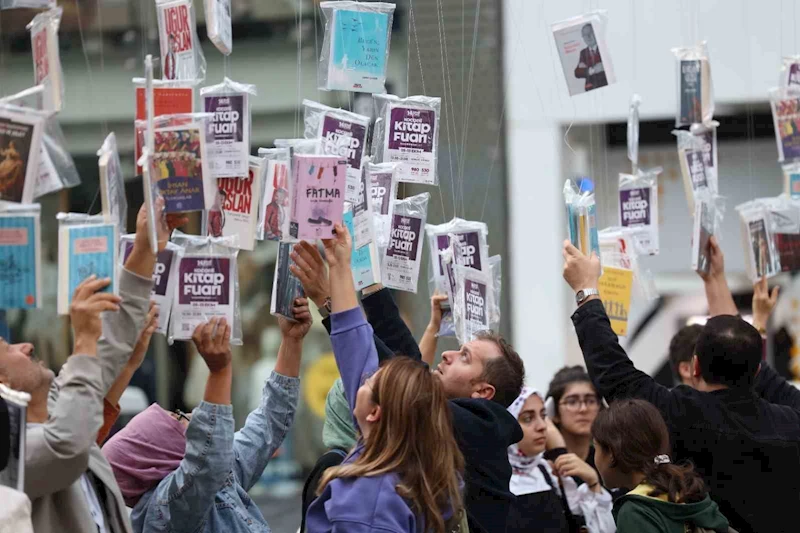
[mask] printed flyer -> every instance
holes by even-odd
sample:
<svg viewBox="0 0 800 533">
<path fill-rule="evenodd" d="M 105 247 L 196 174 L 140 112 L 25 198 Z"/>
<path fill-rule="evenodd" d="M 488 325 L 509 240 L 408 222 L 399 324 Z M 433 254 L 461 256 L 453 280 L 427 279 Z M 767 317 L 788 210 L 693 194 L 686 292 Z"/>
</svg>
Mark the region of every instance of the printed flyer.
<svg viewBox="0 0 800 533">
<path fill-rule="evenodd" d="M 200 211 L 205 210 L 212 202 L 207 202 L 205 197 L 204 176 L 205 133 L 197 124 L 156 130 L 155 135 L 155 152 L 153 156 L 153 165 L 155 172 L 154 180 L 165 201 L 165 209 L 166 213 Z"/>
<path fill-rule="evenodd" d="M 385 12 L 335 9 L 333 13 L 330 35 L 330 55 L 327 76 L 327 89 L 373 93 L 385 93 L 386 63 L 389 48 L 390 26 L 390 13 Z"/>
<path fill-rule="evenodd" d="M 34 213 L 24 214 L 9 212 L 0 212 L 0 284 L 4 288 L 0 293 L 0 309 L 33 309 L 41 306 L 41 271 L 39 210 Z"/>
<path fill-rule="evenodd" d="M 294 187 L 294 194 L 289 234 L 292 238 L 304 240 L 333 238 L 333 227 L 335 223 L 341 222 L 345 198 L 345 187 L 347 176 L 346 160 L 335 156 L 294 154 L 292 164 Z"/>
<path fill-rule="evenodd" d="M 263 167 L 259 158 L 252 158 L 251 164 L 247 178 L 224 178 L 217 180 L 218 190 L 217 197 L 214 207 L 208 211 L 208 234 L 213 237 L 220 237 L 237 236 L 237 248 L 245 250 L 253 250 L 255 245 L 256 233 L 258 221 L 258 200 L 261 196 L 261 188 L 263 180 Z"/>
<path fill-rule="evenodd" d="M 386 287 L 416 293 L 419 274 L 419 261 L 421 250 L 423 221 L 421 218 L 402 214 L 394 214 L 391 225 L 389 245 L 384 258 L 383 280 Z"/>
<path fill-rule="evenodd" d="M 209 132 L 207 148 L 208 165 L 211 176 L 215 178 L 237 178 L 247 175 L 250 150 L 249 129 L 247 113 L 249 107 L 246 93 L 222 95 L 203 95 L 205 112 L 213 113 L 213 117 L 208 126 Z"/>
<path fill-rule="evenodd" d="M 59 273 L 58 314 L 63 315 L 69 314 L 69 308 L 73 294 L 77 286 L 93 274 L 100 278 L 112 278 L 112 283 L 101 291 L 117 293 L 117 272 L 118 237 L 116 224 L 71 225 L 59 224 L 59 254 L 58 269 Z"/>
<path fill-rule="evenodd" d="M 156 332 L 164 335 L 168 333 L 168 325 L 171 313 L 177 279 L 178 252 L 179 246 L 168 241 L 167 248 L 157 253 L 153 277 L 153 285 L 150 297 L 159 307 L 159 317 Z M 134 235 L 126 235 L 121 238 L 122 258 L 122 264 L 126 261 L 133 248 Z"/>
<path fill-rule="evenodd" d="M 178 288 L 177 299 L 173 305 L 171 334 L 175 340 L 189 340 L 196 327 L 212 318 L 225 318 L 233 331 L 234 319 L 233 297 L 234 291 L 233 269 L 235 265 L 229 257 L 203 256 L 186 255 L 179 259 L 178 274 Z"/>
<path fill-rule="evenodd" d="M 319 136 L 322 140 L 323 154 L 338 156 L 347 160 L 347 186 L 345 198 L 348 201 L 356 202 L 358 185 L 362 172 L 362 159 L 367 139 L 367 128 L 364 124 L 336 117 L 334 113 L 326 113 L 320 124 Z"/>
<path fill-rule="evenodd" d="M 401 163 L 398 181 L 435 185 L 437 183 L 435 141 L 438 132 L 435 128 L 437 123 L 436 111 L 432 108 L 426 108 L 390 103 L 387 107 L 385 144 L 383 158 L 385 162 L 394 162 Z"/>
</svg>

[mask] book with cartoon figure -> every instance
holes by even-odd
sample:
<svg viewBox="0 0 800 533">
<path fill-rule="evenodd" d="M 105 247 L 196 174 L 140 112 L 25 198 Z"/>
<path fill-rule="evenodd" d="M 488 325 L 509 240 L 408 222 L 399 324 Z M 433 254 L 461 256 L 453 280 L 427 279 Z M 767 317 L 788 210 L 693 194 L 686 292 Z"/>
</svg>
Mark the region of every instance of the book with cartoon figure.
<svg viewBox="0 0 800 533">
<path fill-rule="evenodd" d="M 333 238 L 333 225 L 342 221 L 347 173 L 347 160 L 337 156 L 294 154 L 292 164 L 294 197 L 293 198 L 289 232 L 290 236 L 295 239 L 324 239 Z"/>
</svg>

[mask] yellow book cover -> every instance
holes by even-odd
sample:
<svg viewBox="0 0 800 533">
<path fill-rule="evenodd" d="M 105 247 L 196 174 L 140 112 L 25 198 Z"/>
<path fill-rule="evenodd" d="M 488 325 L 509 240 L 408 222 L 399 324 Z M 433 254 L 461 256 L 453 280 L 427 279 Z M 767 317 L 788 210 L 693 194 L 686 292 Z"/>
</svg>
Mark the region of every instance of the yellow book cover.
<svg viewBox="0 0 800 533">
<path fill-rule="evenodd" d="M 610 267 L 604 267 L 602 276 L 600 277 L 598 290 L 611 324 L 612 330 L 619 336 L 627 336 L 628 316 L 631 299 L 631 292 L 633 281 L 633 270 Z"/>
</svg>

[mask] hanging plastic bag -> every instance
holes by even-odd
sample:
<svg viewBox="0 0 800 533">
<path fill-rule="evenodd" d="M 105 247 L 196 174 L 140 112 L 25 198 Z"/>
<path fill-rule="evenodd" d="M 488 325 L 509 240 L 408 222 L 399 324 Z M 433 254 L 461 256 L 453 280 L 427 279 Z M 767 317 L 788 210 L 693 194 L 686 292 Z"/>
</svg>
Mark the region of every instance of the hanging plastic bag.
<svg viewBox="0 0 800 533">
<path fill-rule="evenodd" d="M 437 168 L 439 149 L 439 120 L 441 109 L 441 97 L 415 96 L 402 98 L 392 95 L 373 95 L 380 119 L 376 121 L 372 152 L 376 161 L 400 163 L 400 169 L 398 177 L 399 181 L 432 185 L 438 185 L 438 175 Z"/>
<path fill-rule="evenodd" d="M 446 223 L 437 225 L 426 224 L 425 229 L 428 240 L 433 273 L 432 283 L 429 287 L 429 293 L 450 294 L 449 285 L 446 273 L 440 259 L 440 253 L 450 247 L 451 236 L 455 235 L 460 243 L 453 263 L 485 272 L 488 267 L 488 227 L 484 222 L 467 221 L 457 217 Z"/>
<path fill-rule="evenodd" d="M 633 271 L 634 293 L 648 301 L 656 300 L 659 296 L 652 272 L 648 269 L 644 268 L 638 260 L 639 252 L 634 236 L 635 228 L 619 227 L 608 227 L 598 232 L 603 268 L 607 266 L 616 268 L 629 270 Z"/>
<path fill-rule="evenodd" d="M 297 298 L 305 298 L 305 293 L 302 284 L 298 278 L 292 273 L 289 267 L 292 263 L 290 255 L 293 249 L 294 243 L 288 242 L 281 242 L 279 246 L 275 267 L 271 297 L 271 304 L 270 311 L 273 316 L 280 316 L 296 323 L 294 315 L 294 303 Z"/>
<path fill-rule="evenodd" d="M 209 161 L 208 167 L 213 178 L 243 178 L 248 175 L 250 148 L 251 124 L 251 98 L 257 94 L 255 85 L 239 83 L 225 77 L 223 83 L 201 89 L 200 93 L 203 101 L 204 111 L 213 115 L 209 125 L 209 132 L 207 149 Z"/>
<path fill-rule="evenodd" d="M 0 284 L 3 288 L 0 292 L 0 309 L 23 309 L 42 308 L 41 246 L 41 204 L 19 204 L 0 201 Z"/>
<path fill-rule="evenodd" d="M 430 193 L 424 193 L 395 202 L 394 209 L 390 230 L 390 239 L 389 244 L 382 259 L 382 273 L 383 283 L 386 287 L 416 293 L 418 281 L 424 235 L 422 230 L 425 226 Z"/>
<path fill-rule="evenodd" d="M 780 88 L 774 88 L 769 91 L 779 158 L 778 161 L 782 162 L 786 160 L 791 161 L 800 159 L 800 130 L 796 125 L 800 117 L 800 88 L 793 87 L 788 89 Z"/>
<path fill-rule="evenodd" d="M 697 139 L 697 144 L 702 150 L 706 174 L 715 188 L 714 190 L 718 190 L 718 160 L 717 137 L 717 129 L 720 123 L 713 120 L 709 122 L 701 124 L 693 124 L 690 128 L 690 132 Z"/>
<path fill-rule="evenodd" d="M 178 283 L 170 320 L 168 341 L 171 345 L 176 340 L 189 340 L 197 326 L 214 318 L 225 318 L 231 329 L 230 343 L 234 345 L 242 345 L 242 329 L 240 308 L 236 237 L 226 237 L 220 238 L 191 236 L 176 230 L 171 239 L 182 248 L 178 252 Z"/>
<path fill-rule="evenodd" d="M 709 171 L 707 164 L 709 157 L 706 153 L 704 138 L 694 135 L 690 132 L 682 130 L 673 130 L 672 133 L 677 137 L 678 155 L 681 167 L 685 192 L 690 211 L 694 213 L 694 196 L 699 189 L 708 189 L 714 195 L 718 190 L 718 185 L 716 174 Z"/>
<path fill-rule="evenodd" d="M 772 239 L 775 252 L 778 256 L 778 261 L 782 272 L 790 272 L 800 270 L 800 202 L 784 196 L 780 197 L 756 200 L 763 203 L 769 211 L 768 221 L 770 225 L 768 232 Z"/>
<path fill-rule="evenodd" d="M 206 71 L 206 62 L 196 30 L 196 19 L 192 0 L 156 0 L 162 68 L 162 79 L 167 80 L 188 80 L 205 79 Z"/>
<path fill-rule="evenodd" d="M 325 18 L 325 32 L 318 71 L 319 90 L 339 90 L 372 93 L 384 93 L 393 19 L 395 4 L 380 2 L 327 1 L 319 3 Z"/>
<path fill-rule="evenodd" d="M 154 118 L 154 147 L 151 179 L 166 203 L 166 213 L 209 210 L 213 205 L 217 189 L 216 180 L 210 177 L 206 144 L 208 128 L 212 113 L 195 113 L 194 114 L 164 115 Z"/>
<path fill-rule="evenodd" d="M 784 194 L 793 199 L 800 199 L 800 161 L 782 165 L 782 169 L 784 177 Z"/>
<path fill-rule="evenodd" d="M 76 213 L 58 213 L 57 217 L 59 224 L 58 255 L 58 293 L 57 304 L 59 316 L 68 314 L 74 292 L 78 285 L 92 275 L 96 275 L 98 279 L 111 278 L 111 284 L 100 291 L 118 294 L 118 279 L 117 272 L 119 245 L 119 232 L 116 222 L 107 222 L 102 215 L 88 215 Z"/>
<path fill-rule="evenodd" d="M 370 179 L 370 189 L 376 239 L 379 249 L 385 249 L 388 245 L 394 202 L 397 198 L 397 176 L 399 167 L 398 163 L 380 163 L 376 164 L 369 162 L 366 166 Z"/>
<path fill-rule="evenodd" d="M 627 124 L 627 142 L 628 158 L 632 165 L 632 173 L 636 174 L 638 167 L 639 156 L 638 158 L 640 120 L 639 119 L 639 108 L 641 101 L 639 94 L 634 94 L 631 99 Z"/>
<path fill-rule="evenodd" d="M 590 191 L 578 191 L 572 181 L 567 179 L 563 189 L 563 193 L 567 212 L 568 232 L 571 243 L 586 256 L 594 252 L 600 255 L 596 215 L 596 207 L 594 193 Z"/>
<path fill-rule="evenodd" d="M 347 164 L 345 159 L 338 156 L 318 155 L 308 155 L 295 153 L 292 158 L 292 187 L 295 192 L 291 205 L 289 234 L 291 238 L 303 240 L 329 239 L 334 237 L 333 229 L 335 224 L 342 222 L 347 171 Z"/>
<path fill-rule="evenodd" d="M 700 274 L 705 275 L 709 273 L 710 265 L 710 259 L 708 255 L 709 240 L 713 235 L 719 240 L 718 232 L 723 216 L 723 205 L 720 198 L 715 196 L 705 187 L 695 192 L 695 199 L 694 220 L 692 238 L 692 268 Z"/>
<path fill-rule="evenodd" d="M 779 78 L 779 87 L 786 88 L 800 86 L 800 56 L 796 55 L 795 56 L 785 57 L 782 58 L 782 66 Z"/>
<path fill-rule="evenodd" d="M 127 202 L 124 181 L 115 135 L 112 131 L 106 138 L 97 153 L 98 159 L 102 212 L 107 222 L 116 222 L 121 231 L 125 231 L 127 224 Z"/>
<path fill-rule="evenodd" d="M 474 339 L 477 334 L 491 329 L 491 309 L 495 308 L 494 299 L 494 290 L 492 284 L 492 275 L 488 272 L 483 272 L 467 267 L 455 264 L 453 268 L 455 279 L 455 292 L 453 298 L 453 313 L 456 335 L 460 343 L 464 344 Z"/>
<path fill-rule="evenodd" d="M 743 241 L 746 259 L 746 271 L 750 280 L 754 282 L 764 277 L 771 277 L 781 272 L 780 258 L 775 248 L 773 237 L 771 233 L 770 211 L 764 202 L 757 200 L 741 204 L 735 208 L 739 214 Z"/>
<path fill-rule="evenodd" d="M 551 27 L 567 85 L 569 93 L 572 96 L 604 87 L 616 83 L 610 52 L 606 44 L 607 10 L 596 10 L 569 19 L 553 23 Z"/>
<path fill-rule="evenodd" d="M 658 176 L 662 171 L 661 167 L 645 171 L 637 170 L 637 175 L 625 174 L 619 174 L 619 226 L 632 228 L 634 240 L 638 249 L 638 253 L 646 255 L 658 255 L 659 251 L 658 206 Z"/>
<path fill-rule="evenodd" d="M 357 203 L 358 186 L 362 173 L 362 161 L 367 152 L 367 144 L 370 121 L 369 117 L 360 115 L 339 109 L 334 109 L 319 103 L 304 99 L 304 134 L 306 138 L 312 139 L 321 138 L 322 153 L 341 157 L 347 159 L 347 187 L 345 199 L 353 203 Z"/>
<path fill-rule="evenodd" d="M 356 290 L 362 290 L 381 281 L 380 268 L 380 260 L 376 243 L 372 235 L 372 216 L 369 210 L 346 201 L 344 207 L 343 222 L 352 236 L 351 269 Z"/>
<path fill-rule="evenodd" d="M 260 215 L 259 202 L 262 196 L 262 190 L 267 164 L 262 158 L 249 156 L 249 176 L 245 178 L 224 178 L 216 180 L 218 189 L 214 206 L 207 212 L 205 236 L 220 237 L 237 236 L 237 245 L 239 249 L 253 251 L 258 229 L 258 220 Z"/>
<path fill-rule="evenodd" d="M 294 139 L 277 139 L 273 142 L 276 148 L 286 148 L 290 150 L 290 156 L 296 154 L 303 154 L 307 155 L 316 154 L 322 154 L 322 141 L 318 138 L 314 139 L 296 138 Z"/>
<path fill-rule="evenodd" d="M 677 60 L 678 78 L 677 86 L 679 107 L 676 117 L 676 127 L 687 126 L 696 123 L 704 123 L 712 120 L 714 113 L 714 97 L 707 43 L 704 41 L 695 46 L 671 49 Z"/>
<path fill-rule="evenodd" d="M 266 167 L 262 198 L 260 202 L 260 213 L 258 223 L 258 240 L 264 240 L 280 241 L 289 236 L 289 218 L 288 213 L 291 205 L 292 193 L 291 186 L 289 148 L 259 148 L 258 154 L 265 162 Z"/>
<path fill-rule="evenodd" d="M 40 164 L 43 138 L 47 113 L 4 103 L 0 107 L 0 177 L 0 200 L 29 204 L 33 203 L 35 187 L 40 173 Z"/>
<path fill-rule="evenodd" d="M 164 250 L 158 252 L 152 278 L 153 282 L 150 298 L 158 307 L 159 311 L 157 327 L 155 331 L 166 336 L 168 332 L 168 326 L 173 302 L 175 297 L 178 278 L 178 257 L 180 246 L 168 241 Z M 119 255 L 123 266 L 134 247 L 135 234 L 121 235 Z"/>
<path fill-rule="evenodd" d="M 1 446 L 8 451 L 8 459 L 4 467 L 0 472 L 0 485 L 24 492 L 25 488 L 25 472 L 27 417 L 27 408 L 31 398 L 30 394 L 12 389 L 0 383 L 0 397 L 5 402 L 8 422 L 8 432 L 4 431 L 0 438 L 7 440 Z"/>
<path fill-rule="evenodd" d="M 64 92 L 63 73 L 60 60 L 58 34 L 63 9 L 58 7 L 37 14 L 27 27 L 31 34 L 31 38 L 34 69 L 34 84 L 43 85 L 45 90 L 42 95 L 41 108 L 44 110 L 57 112 L 63 109 Z"/>
<path fill-rule="evenodd" d="M 231 54 L 232 50 L 231 0 L 205 0 L 204 4 L 207 35 L 209 39 L 221 53 L 227 56 Z"/>
</svg>

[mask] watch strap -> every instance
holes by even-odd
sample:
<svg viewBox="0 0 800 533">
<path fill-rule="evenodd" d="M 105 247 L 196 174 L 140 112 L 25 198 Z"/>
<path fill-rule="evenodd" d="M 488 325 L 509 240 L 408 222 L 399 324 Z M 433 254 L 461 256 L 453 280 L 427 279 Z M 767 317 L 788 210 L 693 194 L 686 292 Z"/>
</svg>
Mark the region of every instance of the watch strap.
<svg viewBox="0 0 800 533">
<path fill-rule="evenodd" d="M 588 288 L 577 291 L 576 296 L 576 301 L 577 305 L 580 305 L 586 301 L 589 297 L 594 296 L 599 296 L 599 291 L 594 288 Z"/>
</svg>

